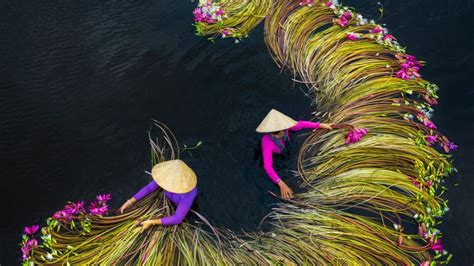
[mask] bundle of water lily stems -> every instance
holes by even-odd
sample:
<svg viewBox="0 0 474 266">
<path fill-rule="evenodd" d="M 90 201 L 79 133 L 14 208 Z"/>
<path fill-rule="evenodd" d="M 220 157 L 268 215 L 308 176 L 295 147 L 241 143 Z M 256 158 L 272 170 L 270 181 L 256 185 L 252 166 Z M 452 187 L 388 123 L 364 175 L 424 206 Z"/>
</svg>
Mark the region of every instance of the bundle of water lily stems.
<svg viewBox="0 0 474 266">
<path fill-rule="evenodd" d="M 79 220 L 73 228 L 70 221 L 49 218 L 47 226 L 42 229 L 43 244 L 35 243 L 34 233 L 25 235 L 22 245 L 28 248 L 25 263 L 113 264 L 117 263 L 183 265 L 267 265 L 271 264 L 304 265 L 338 264 L 345 265 L 410 265 L 414 264 L 429 265 L 448 263 L 452 256 L 442 247 L 440 231 L 436 229 L 440 218 L 448 209 L 445 201 L 440 197 L 445 189 L 442 185 L 443 179 L 454 171 L 447 153 L 457 147 L 440 133 L 430 119 L 433 105 L 437 103 L 436 85 L 422 79 L 419 73 L 423 63 L 407 53 L 387 30 L 373 21 L 368 21 L 354 11 L 335 2 L 254 0 L 250 1 L 229 0 L 216 3 L 201 2 L 196 12 L 198 34 L 216 36 L 225 28 L 239 29 L 238 39 L 244 36 L 266 16 L 265 35 L 268 47 L 277 64 L 293 73 L 297 80 L 312 90 L 319 120 L 364 129 L 364 138 L 349 136 L 343 126 L 338 130 L 320 130 L 309 136 L 299 153 L 298 169 L 305 181 L 301 184 L 305 192 L 297 194 L 293 200 L 280 204 L 265 220 L 272 225 L 272 231 L 237 235 L 229 231 L 212 228 L 202 216 L 201 222 L 169 227 L 156 226 L 140 235 L 135 220 L 163 216 L 171 210 L 160 191 L 150 196 L 123 215 L 94 215 L 79 211 L 73 218 Z M 161 124 L 155 124 L 163 130 L 164 141 L 152 140 L 152 163 L 176 157 L 172 134 Z M 358 135 L 359 131 L 349 133 Z"/>
</svg>

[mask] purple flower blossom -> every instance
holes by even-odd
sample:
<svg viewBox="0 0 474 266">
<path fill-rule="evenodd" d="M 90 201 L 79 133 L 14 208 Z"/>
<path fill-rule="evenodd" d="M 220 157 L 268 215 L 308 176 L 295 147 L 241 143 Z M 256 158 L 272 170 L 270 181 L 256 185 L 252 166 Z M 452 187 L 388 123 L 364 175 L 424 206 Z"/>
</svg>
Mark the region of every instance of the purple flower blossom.
<svg viewBox="0 0 474 266">
<path fill-rule="evenodd" d="M 360 141 L 364 135 L 365 136 L 368 132 L 368 130 L 364 128 L 355 128 L 352 130 L 347 134 L 345 143 L 348 144 L 354 143 Z"/>
<path fill-rule="evenodd" d="M 427 138 L 426 139 L 429 145 L 430 145 L 436 142 L 438 138 L 438 136 L 436 135 L 429 135 L 425 137 Z"/>
<path fill-rule="evenodd" d="M 379 26 L 376 27 L 370 30 L 370 33 L 378 34 L 383 32 L 383 28 Z"/>
<path fill-rule="evenodd" d="M 401 70 L 397 72 L 396 76 L 399 78 L 406 80 L 410 79 L 410 78 L 406 72 L 402 69 Z"/>
<path fill-rule="evenodd" d="M 101 202 L 104 202 L 105 203 L 111 199 L 111 195 L 110 194 L 106 194 L 100 195 L 100 194 L 96 196 L 96 199 Z"/>
<path fill-rule="evenodd" d="M 29 235 L 33 235 L 38 231 L 39 227 L 39 225 L 33 225 L 29 227 L 25 227 L 24 230 L 25 234 Z"/>
<path fill-rule="evenodd" d="M 26 246 L 21 247 L 22 254 L 22 258 L 24 262 L 25 261 L 29 258 L 30 252 L 30 251 L 29 247 L 25 245 Z"/>
<path fill-rule="evenodd" d="M 350 32 L 349 34 L 348 32 L 347 39 L 348 39 L 352 41 L 358 40 L 359 39 L 358 35 L 352 32 Z"/>
<path fill-rule="evenodd" d="M 58 220 L 60 221 L 69 223 L 72 219 L 72 213 L 70 211 L 62 210 L 54 213 L 52 217 L 53 219 Z"/>
<path fill-rule="evenodd" d="M 92 202 L 89 206 L 89 208 L 90 214 L 95 215 L 101 215 L 105 214 L 108 210 L 108 206 L 105 204 L 100 204 L 96 202 Z"/>
<path fill-rule="evenodd" d="M 348 25 L 350 20 L 351 20 L 353 16 L 351 12 L 349 11 L 344 11 L 339 18 L 335 20 L 335 24 L 336 22 L 339 26 L 344 27 Z"/>
<path fill-rule="evenodd" d="M 397 40 L 394 36 L 390 34 L 386 34 L 385 36 L 384 34 L 383 40 L 386 41 L 395 41 Z"/>
<path fill-rule="evenodd" d="M 31 250 L 37 248 L 38 246 L 38 241 L 35 239 L 32 239 L 28 240 L 26 244 Z"/>
<path fill-rule="evenodd" d="M 457 150 L 458 146 L 454 143 L 449 141 L 447 144 L 448 147 L 450 151 L 454 151 Z"/>
<path fill-rule="evenodd" d="M 308 6 L 312 6 L 313 2 L 313 0 L 303 0 L 301 1 L 300 1 L 299 5 L 302 6 L 306 5 Z"/>
<path fill-rule="evenodd" d="M 441 240 L 442 239 L 439 239 L 435 242 L 437 243 L 432 244 L 430 248 L 432 250 L 440 252 L 443 252 L 444 250 Z"/>
<path fill-rule="evenodd" d="M 422 77 L 419 73 L 420 67 L 423 65 L 415 58 L 417 57 L 410 55 L 399 54 L 395 55 L 395 57 L 400 60 L 400 64 L 401 68 L 400 71 L 398 71 L 396 76 L 405 80 L 417 78 L 415 77 Z M 384 39 L 384 41 L 386 36 L 388 36 L 387 38 L 396 40 L 393 36 L 388 34 L 389 35 L 385 35 Z"/>
<path fill-rule="evenodd" d="M 426 117 L 423 121 L 423 124 L 427 127 L 431 129 L 437 129 L 436 125 L 431 121 L 427 118 Z"/>
<path fill-rule="evenodd" d="M 347 20 L 353 19 L 352 18 L 352 13 L 349 11 L 344 11 L 342 15 L 341 16 L 341 17 L 346 19 Z"/>
<path fill-rule="evenodd" d="M 441 144 L 440 142 L 441 147 L 443 148 L 446 153 L 457 150 L 458 146 L 454 143 L 450 141 L 446 138 L 445 138 Z"/>
<path fill-rule="evenodd" d="M 205 5 L 200 6 L 193 11 L 194 17 L 194 21 L 197 22 L 204 22 L 210 24 L 212 24 L 222 20 L 222 17 L 225 11 L 218 6 L 210 1 L 207 1 Z"/>
</svg>

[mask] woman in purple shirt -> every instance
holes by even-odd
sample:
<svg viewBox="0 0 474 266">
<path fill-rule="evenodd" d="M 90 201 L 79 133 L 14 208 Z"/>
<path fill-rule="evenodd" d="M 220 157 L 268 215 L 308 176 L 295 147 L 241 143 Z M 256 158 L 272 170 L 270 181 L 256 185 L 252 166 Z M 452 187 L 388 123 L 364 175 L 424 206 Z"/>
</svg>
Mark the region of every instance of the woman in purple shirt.
<svg viewBox="0 0 474 266">
<path fill-rule="evenodd" d="M 196 186 L 197 182 L 197 178 L 193 170 L 182 161 L 180 160 L 169 160 L 155 165 L 152 170 L 152 176 L 154 180 L 144 187 L 130 199 L 125 202 L 120 209 L 121 212 L 128 208 L 136 202 L 142 199 L 151 193 L 155 191 L 160 187 L 165 191 L 165 196 L 175 204 L 177 205 L 175 213 L 170 216 L 162 218 L 144 221 L 140 223 L 143 231 L 154 225 L 162 225 L 166 226 L 180 224 L 184 219 L 186 215 L 189 211 L 197 194 L 197 190 Z"/>
<path fill-rule="evenodd" d="M 262 136 L 261 143 L 264 170 L 272 182 L 276 184 L 280 187 L 281 195 L 282 199 L 289 199 L 293 197 L 293 192 L 284 181 L 282 181 L 276 172 L 273 167 L 273 154 L 283 154 L 287 149 L 287 144 L 290 140 L 289 132 L 294 131 L 298 131 L 304 129 L 311 129 L 316 130 L 320 128 L 328 129 L 332 129 L 332 124 L 327 124 L 315 122 L 303 121 L 296 121 L 276 110 L 272 109 L 260 124 L 256 130 L 258 133 L 266 133 Z"/>
</svg>

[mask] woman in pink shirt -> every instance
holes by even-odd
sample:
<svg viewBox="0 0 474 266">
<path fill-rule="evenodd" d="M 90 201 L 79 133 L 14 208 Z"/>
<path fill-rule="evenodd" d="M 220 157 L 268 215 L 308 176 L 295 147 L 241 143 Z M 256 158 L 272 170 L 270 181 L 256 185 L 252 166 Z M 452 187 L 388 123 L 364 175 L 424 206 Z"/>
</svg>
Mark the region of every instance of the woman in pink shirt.
<svg viewBox="0 0 474 266">
<path fill-rule="evenodd" d="M 264 133 L 261 140 L 261 144 L 264 170 L 272 182 L 278 185 L 283 199 L 289 199 L 293 197 L 293 192 L 283 180 L 277 174 L 273 167 L 273 155 L 274 153 L 282 155 L 287 149 L 287 144 L 290 140 L 289 132 L 302 130 L 303 129 L 311 129 L 316 130 L 320 128 L 328 129 L 332 129 L 332 124 L 328 124 L 306 121 L 296 121 L 276 110 L 272 109 L 260 124 L 256 131 L 260 133 Z"/>
</svg>

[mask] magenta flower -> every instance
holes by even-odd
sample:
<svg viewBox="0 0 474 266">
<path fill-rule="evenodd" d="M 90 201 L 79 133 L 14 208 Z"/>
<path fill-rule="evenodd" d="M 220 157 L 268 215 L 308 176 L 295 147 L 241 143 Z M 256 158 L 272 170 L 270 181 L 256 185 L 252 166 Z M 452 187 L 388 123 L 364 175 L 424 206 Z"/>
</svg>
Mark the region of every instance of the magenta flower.
<svg viewBox="0 0 474 266">
<path fill-rule="evenodd" d="M 105 203 L 111 199 L 111 195 L 109 194 L 105 194 L 101 195 L 97 195 L 96 198 L 98 200 L 101 202 L 104 202 Z"/>
<path fill-rule="evenodd" d="M 332 1 L 329 1 L 325 3 L 325 6 L 328 7 L 332 7 L 333 4 Z"/>
<path fill-rule="evenodd" d="M 349 21 L 347 19 L 341 18 L 336 20 L 337 24 L 341 26 L 342 27 L 344 27 L 348 25 L 349 23 Z"/>
<path fill-rule="evenodd" d="M 426 139 L 429 145 L 430 145 L 436 142 L 438 138 L 438 136 L 436 135 L 429 135 L 425 137 L 427 138 Z"/>
<path fill-rule="evenodd" d="M 99 204 L 96 202 L 92 202 L 89 206 L 89 208 L 90 214 L 95 215 L 101 215 L 105 214 L 108 210 L 108 206 L 105 204 Z"/>
<path fill-rule="evenodd" d="M 72 214 L 77 214 L 86 212 L 85 211 L 84 207 L 84 203 L 83 201 L 79 201 L 81 202 L 72 203 L 68 205 L 65 206 L 65 208 L 70 208 L 72 210 Z"/>
<path fill-rule="evenodd" d="M 370 30 L 370 33 L 378 34 L 383 32 L 383 28 L 379 26 L 376 27 Z"/>
<path fill-rule="evenodd" d="M 438 252 L 443 252 L 444 250 L 444 249 L 442 245 L 441 239 L 439 239 L 435 242 L 437 243 L 432 244 L 430 248 L 432 248 L 430 249 Z"/>
<path fill-rule="evenodd" d="M 72 214 L 70 210 L 62 210 L 54 213 L 52 217 L 53 219 L 68 223 L 72 220 Z"/>
<path fill-rule="evenodd" d="M 397 40 L 394 36 L 390 34 L 386 34 L 385 36 L 384 34 L 383 40 L 386 41 L 395 41 Z"/>
<path fill-rule="evenodd" d="M 454 143 L 446 139 L 441 143 L 440 144 L 442 148 L 443 148 L 446 153 L 450 153 L 449 152 L 457 150 L 458 146 Z"/>
<path fill-rule="evenodd" d="M 37 248 L 38 246 L 38 241 L 35 239 L 31 239 L 25 244 L 29 247 L 28 248 L 32 250 L 33 249 Z"/>
<path fill-rule="evenodd" d="M 458 146 L 454 143 L 452 142 L 448 142 L 447 145 L 450 151 L 454 151 L 457 150 Z"/>
<path fill-rule="evenodd" d="M 368 130 L 364 128 L 355 128 L 352 130 L 347 134 L 345 143 L 348 144 L 354 143 L 360 141 L 364 135 L 365 136 L 368 132 Z"/>
<path fill-rule="evenodd" d="M 218 21 L 222 21 L 222 17 L 224 13 L 224 10 L 222 9 L 217 5 L 209 1 L 207 3 L 197 8 L 193 11 L 194 17 L 194 21 L 197 22 L 204 22 L 210 24 L 216 23 Z"/>
<path fill-rule="evenodd" d="M 303 0 L 301 1 L 300 1 L 299 5 L 301 6 L 308 5 L 306 6 L 311 6 L 313 2 L 313 0 Z"/>
<path fill-rule="evenodd" d="M 225 29 L 221 31 L 222 35 L 222 37 L 226 37 L 230 35 L 231 32 L 227 29 Z"/>
<path fill-rule="evenodd" d="M 345 11 L 341 16 L 341 18 L 346 18 L 344 19 L 348 20 L 352 19 L 352 13 L 348 11 Z"/>
<path fill-rule="evenodd" d="M 352 32 L 350 32 L 349 34 L 348 32 L 347 39 L 348 39 L 352 41 L 358 40 L 359 39 L 358 35 Z"/>
<path fill-rule="evenodd" d="M 341 16 L 337 19 L 336 18 L 335 22 L 342 27 L 344 27 L 348 25 L 350 20 L 352 19 L 352 13 L 348 11 L 344 11 Z"/>
<path fill-rule="evenodd" d="M 399 78 L 406 80 L 410 79 L 410 78 L 406 72 L 406 70 L 405 72 L 402 68 L 401 70 L 397 72 L 396 76 Z"/>
<path fill-rule="evenodd" d="M 75 205 L 75 209 L 76 207 L 77 212 L 82 213 L 86 212 L 85 211 L 84 206 L 84 201 L 79 201 L 81 202 L 76 202 Z"/>
<path fill-rule="evenodd" d="M 29 235 L 33 235 L 38 231 L 39 227 L 39 225 L 33 225 L 29 227 L 25 227 L 24 230 L 25 234 Z"/>
<path fill-rule="evenodd" d="M 26 246 L 21 247 L 22 255 L 23 262 L 24 260 L 25 262 L 28 258 L 30 253 L 30 248 L 29 250 L 28 246 L 24 245 Z"/>
<path fill-rule="evenodd" d="M 431 129 L 437 129 L 436 125 L 431 121 L 427 118 L 426 117 L 423 121 L 423 124 L 427 127 Z"/>
</svg>

